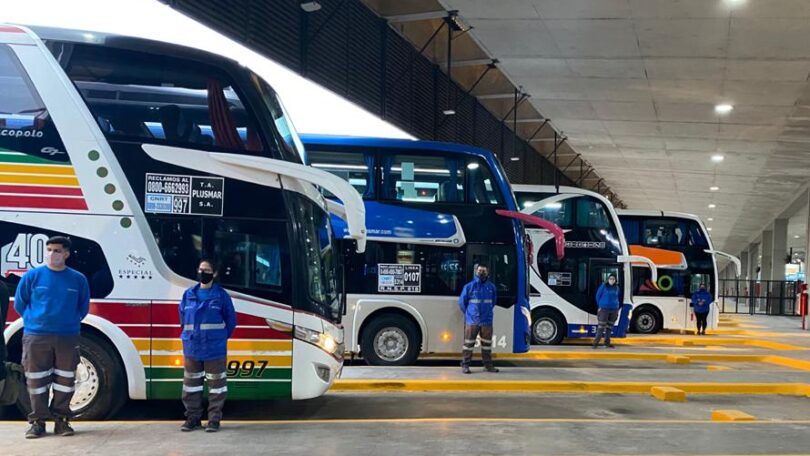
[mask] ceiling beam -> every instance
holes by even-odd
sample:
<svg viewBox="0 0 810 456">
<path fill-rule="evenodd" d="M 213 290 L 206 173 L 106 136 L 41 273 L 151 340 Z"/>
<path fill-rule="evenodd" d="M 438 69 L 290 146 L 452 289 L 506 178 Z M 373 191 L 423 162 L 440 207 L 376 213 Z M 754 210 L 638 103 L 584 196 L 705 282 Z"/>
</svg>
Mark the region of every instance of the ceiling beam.
<svg viewBox="0 0 810 456">
<path fill-rule="evenodd" d="M 402 23 L 438 19 L 447 17 L 449 11 L 443 10 L 436 10 L 427 12 L 406 14 L 387 16 L 383 17 L 390 23 Z"/>
<path fill-rule="evenodd" d="M 455 60 L 451 61 L 451 67 L 460 67 L 481 66 L 493 64 L 494 65 L 498 63 L 497 59 L 483 58 L 485 59 L 475 59 L 459 60 Z M 441 61 L 437 61 L 436 63 L 441 66 L 446 66 L 446 60 Z"/>
<path fill-rule="evenodd" d="M 500 93 L 493 93 L 489 94 L 475 95 L 478 99 L 482 100 L 497 99 L 508 99 L 514 97 L 514 92 L 504 92 Z"/>
</svg>

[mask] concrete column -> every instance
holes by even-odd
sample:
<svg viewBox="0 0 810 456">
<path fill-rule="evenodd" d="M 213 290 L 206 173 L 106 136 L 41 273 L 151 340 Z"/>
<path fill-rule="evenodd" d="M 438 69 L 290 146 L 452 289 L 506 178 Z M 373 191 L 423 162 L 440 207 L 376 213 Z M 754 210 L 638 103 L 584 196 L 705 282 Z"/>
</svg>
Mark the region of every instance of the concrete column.
<svg viewBox="0 0 810 456">
<path fill-rule="evenodd" d="M 773 230 L 766 230 L 762 232 L 762 238 L 760 246 L 760 254 L 762 258 L 759 262 L 761 266 L 761 280 L 771 280 L 772 266 L 774 264 L 773 251 Z M 782 260 L 781 259 L 776 261 L 777 263 Z"/>
<path fill-rule="evenodd" d="M 776 280 L 783 281 L 785 278 L 785 258 L 788 253 L 787 249 L 788 223 L 789 220 L 784 218 L 774 220 L 772 240 L 771 271 L 770 276 L 771 280 Z"/>
<path fill-rule="evenodd" d="M 740 279 L 746 280 L 748 279 L 748 275 L 749 267 L 748 269 L 749 259 L 749 254 L 748 250 L 745 250 L 740 253 L 739 257 L 741 261 L 741 274 Z"/>
<path fill-rule="evenodd" d="M 759 266 L 760 244 L 753 243 L 749 245 L 748 251 L 749 253 L 748 272 L 748 276 L 749 280 L 757 280 L 757 267 Z"/>
</svg>

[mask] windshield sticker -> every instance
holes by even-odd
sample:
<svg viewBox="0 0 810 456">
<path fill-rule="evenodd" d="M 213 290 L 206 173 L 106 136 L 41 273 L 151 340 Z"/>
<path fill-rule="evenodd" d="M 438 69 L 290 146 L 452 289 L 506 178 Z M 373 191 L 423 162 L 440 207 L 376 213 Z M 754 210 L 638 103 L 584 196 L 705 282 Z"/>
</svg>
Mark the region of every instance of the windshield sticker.
<svg viewBox="0 0 810 456">
<path fill-rule="evenodd" d="M 603 242 L 582 241 L 565 241 L 565 248 L 586 249 L 586 248 L 593 249 L 604 249 L 607 243 Z"/>
<path fill-rule="evenodd" d="M 197 215 L 223 216 L 224 178 L 158 174 L 146 173 L 145 212 L 151 213 Z"/>
<path fill-rule="evenodd" d="M 378 292 L 399 293 L 421 293 L 421 265 L 415 264 L 378 264 Z"/>
<path fill-rule="evenodd" d="M 566 287 L 571 286 L 572 280 L 572 274 L 568 272 L 548 272 L 548 286 L 564 286 Z"/>
</svg>

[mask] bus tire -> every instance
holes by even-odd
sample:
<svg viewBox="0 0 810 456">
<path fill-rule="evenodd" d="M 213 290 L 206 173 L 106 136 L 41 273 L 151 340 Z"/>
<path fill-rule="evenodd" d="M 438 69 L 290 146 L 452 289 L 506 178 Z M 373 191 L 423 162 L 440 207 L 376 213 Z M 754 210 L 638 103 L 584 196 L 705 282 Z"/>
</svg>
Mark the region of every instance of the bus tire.
<svg viewBox="0 0 810 456">
<path fill-rule="evenodd" d="M 563 316 L 558 312 L 549 308 L 537 308 L 532 313 L 532 325 L 531 330 L 532 340 L 532 344 L 539 345 L 560 345 L 565 336 L 567 325 Z"/>
<path fill-rule="evenodd" d="M 71 408 L 76 418 L 82 420 L 102 420 L 114 416 L 127 400 L 128 395 L 123 367 L 112 347 L 107 343 L 92 335 L 83 333 L 79 342 L 80 362 L 76 372 L 76 389 L 71 404 Z"/>
<path fill-rule="evenodd" d="M 410 319 L 404 316 L 396 314 L 383 314 L 375 318 L 366 325 L 361 336 L 361 349 L 363 357 L 369 365 L 380 366 L 400 366 L 413 364 L 419 356 L 421 342 L 416 324 Z"/>
<path fill-rule="evenodd" d="M 642 306 L 633 311 L 633 317 L 631 323 L 631 327 L 633 332 L 641 334 L 656 334 L 663 328 L 663 318 L 659 311 L 655 307 L 647 305 L 648 306 Z"/>
</svg>

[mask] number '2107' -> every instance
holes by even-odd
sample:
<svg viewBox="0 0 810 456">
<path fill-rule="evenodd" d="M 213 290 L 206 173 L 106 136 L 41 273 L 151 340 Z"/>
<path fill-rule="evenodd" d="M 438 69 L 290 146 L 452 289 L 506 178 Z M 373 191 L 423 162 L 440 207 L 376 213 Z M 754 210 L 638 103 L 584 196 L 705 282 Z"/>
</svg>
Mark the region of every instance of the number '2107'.
<svg viewBox="0 0 810 456">
<path fill-rule="evenodd" d="M 268 365 L 268 360 L 259 360 L 255 362 L 251 360 L 247 360 L 242 362 L 234 360 L 229 362 L 228 361 L 226 372 L 228 377 L 261 377 Z"/>
</svg>

